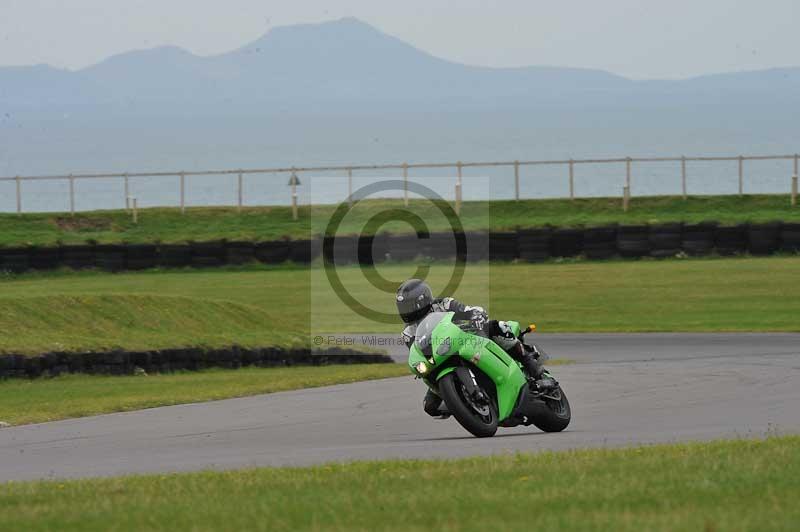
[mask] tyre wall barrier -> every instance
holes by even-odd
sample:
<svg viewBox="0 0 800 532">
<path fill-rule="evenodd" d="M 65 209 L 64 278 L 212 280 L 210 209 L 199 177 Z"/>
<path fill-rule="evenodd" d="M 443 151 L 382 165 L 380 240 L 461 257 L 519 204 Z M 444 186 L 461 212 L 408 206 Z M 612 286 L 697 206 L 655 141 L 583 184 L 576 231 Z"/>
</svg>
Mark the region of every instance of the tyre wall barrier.
<svg viewBox="0 0 800 532">
<path fill-rule="evenodd" d="M 689 255 L 694 256 L 698 256 L 707 255 L 713 251 L 715 242 L 715 237 L 717 226 L 715 223 L 707 222 L 709 223 L 691 224 L 685 225 L 683 229 L 682 246 L 683 251 Z"/>
<path fill-rule="evenodd" d="M 598 259 L 608 259 L 614 257 L 617 252 L 617 246 L 616 239 L 618 227 L 615 224 L 610 226 L 594 227 L 584 229 L 583 234 L 583 251 L 587 259 L 597 260 Z"/>
<path fill-rule="evenodd" d="M 780 235 L 781 251 L 797 253 L 800 252 L 800 223 L 784 223 L 781 229 Z"/>
<path fill-rule="evenodd" d="M 223 260 L 224 263 L 237 265 L 249 263 L 255 261 L 255 243 L 252 242 L 237 241 L 227 243 Z"/>
<path fill-rule="evenodd" d="M 617 250 L 620 256 L 627 258 L 637 258 L 646 256 L 650 254 L 651 248 L 649 237 L 649 227 L 645 225 L 638 226 L 620 226 L 617 231 Z"/>
<path fill-rule="evenodd" d="M 583 229 L 565 229 L 557 228 L 552 231 L 550 252 L 552 257 L 574 257 L 580 255 L 583 250 Z"/>
<path fill-rule="evenodd" d="M 117 351 L 93 353 L 61 353 L 55 352 L 33 356 L 13 355 L 0 355 L 0 378 L 33 378 L 71 373 L 119 375 L 134 374 L 138 367 L 149 373 L 183 370 L 196 370 L 215 367 L 236 368 L 247 366 L 274 367 L 280 366 L 350 364 L 393 363 L 393 359 L 384 354 L 368 353 L 338 348 L 331 348 L 323 350 L 271 348 L 242 348 L 234 346 L 229 348 L 208 350 L 186 348 L 131 352 L 127 351 Z"/>
<path fill-rule="evenodd" d="M 516 232 L 489 232 L 489 259 L 496 261 L 511 261 L 519 257 L 518 241 Z"/>
<path fill-rule="evenodd" d="M 782 226 L 780 223 L 769 223 L 765 224 L 756 224 L 752 225 L 747 228 L 748 251 L 752 254 L 757 255 L 768 255 L 774 253 L 779 249 Z"/>
<path fill-rule="evenodd" d="M 659 258 L 675 256 L 682 251 L 682 238 L 683 224 L 677 223 L 673 224 L 665 224 L 657 226 L 650 226 L 648 236 L 651 257 Z"/>
<path fill-rule="evenodd" d="M 611 258 L 670 257 L 682 253 L 695 257 L 715 253 L 725 256 L 746 253 L 765 255 L 777 252 L 800 253 L 800 223 L 780 222 L 721 226 L 713 221 L 696 224 L 669 223 L 646 225 L 612 225 L 579 229 L 551 227 L 492 232 L 468 232 L 464 234 L 467 244 L 467 261 L 487 260 L 540 262 L 551 258 L 583 256 L 589 260 Z M 258 242 L 234 241 L 194 242 L 186 244 L 137 244 L 0 247 L 0 271 L 19 273 L 29 270 L 47 270 L 65 267 L 75 269 L 96 268 L 109 271 L 138 270 L 156 267 L 208 267 L 255 262 L 278 264 L 290 261 L 305 265 L 319 258 L 326 248 L 321 239 Z M 433 233 L 421 235 L 403 235 L 349 236 L 328 240 L 333 262 L 338 265 L 409 261 L 421 259 L 452 259 L 456 254 L 456 240 L 452 233 Z"/>
<path fill-rule="evenodd" d="M 190 244 L 191 248 L 191 265 L 197 267 L 211 267 L 225 265 L 227 258 L 227 244 L 223 241 L 213 241 L 211 242 L 193 242 Z"/>
<path fill-rule="evenodd" d="M 548 228 L 536 229 L 522 230 L 518 231 L 517 235 L 518 255 L 520 259 L 529 262 L 538 262 L 546 260 L 551 257 L 551 251 L 552 230 Z"/>
<path fill-rule="evenodd" d="M 408 261 L 413 260 L 420 256 L 422 251 L 420 247 L 419 239 L 417 235 L 387 235 L 385 247 L 386 251 L 385 259 L 393 261 Z"/>
<path fill-rule="evenodd" d="M 288 241 L 271 241 L 269 242 L 262 242 L 257 244 L 254 252 L 256 259 L 260 262 L 268 264 L 277 264 L 282 263 L 288 260 L 290 253 L 290 245 Z"/>
<path fill-rule="evenodd" d="M 127 246 L 125 257 L 125 267 L 129 270 L 140 270 L 152 268 L 159 264 L 157 246 L 149 244 L 136 244 Z"/>
<path fill-rule="evenodd" d="M 747 248 L 747 226 L 742 225 L 727 227 L 717 227 L 715 232 L 714 241 L 714 246 L 717 253 L 724 256 L 736 255 L 746 252 Z"/>
</svg>

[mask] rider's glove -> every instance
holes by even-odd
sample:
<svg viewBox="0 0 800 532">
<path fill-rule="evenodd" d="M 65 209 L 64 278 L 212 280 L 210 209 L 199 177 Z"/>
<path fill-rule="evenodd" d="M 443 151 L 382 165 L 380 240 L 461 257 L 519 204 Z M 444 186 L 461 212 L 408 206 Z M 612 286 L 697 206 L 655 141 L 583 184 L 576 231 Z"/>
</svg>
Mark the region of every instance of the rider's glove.
<svg viewBox="0 0 800 532">
<path fill-rule="evenodd" d="M 470 320 L 478 330 L 482 330 L 486 324 L 488 317 L 487 312 L 482 308 L 478 307 L 474 307 L 469 309 L 472 313 L 470 319 Z"/>
</svg>

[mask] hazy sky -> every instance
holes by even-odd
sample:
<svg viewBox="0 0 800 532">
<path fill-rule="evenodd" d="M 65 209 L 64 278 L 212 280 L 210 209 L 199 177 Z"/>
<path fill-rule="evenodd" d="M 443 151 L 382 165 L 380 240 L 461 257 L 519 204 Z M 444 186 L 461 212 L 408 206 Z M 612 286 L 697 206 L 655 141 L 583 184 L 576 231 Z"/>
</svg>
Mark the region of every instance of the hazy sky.
<svg viewBox="0 0 800 532">
<path fill-rule="evenodd" d="M 272 27 L 354 16 L 435 55 L 464 63 L 496 66 L 549 65 L 599 68 L 636 78 L 673 78 L 715 72 L 799 65 L 800 57 L 800 0 L 490 0 L 379 2 L 375 0 L 311 0 L 278 2 L 255 0 L 0 0 L 0 65 L 49 64 L 73 69 L 87 66 L 115 53 L 167 44 L 178 45 L 202 56 L 227 51 L 256 39 Z"/>
</svg>

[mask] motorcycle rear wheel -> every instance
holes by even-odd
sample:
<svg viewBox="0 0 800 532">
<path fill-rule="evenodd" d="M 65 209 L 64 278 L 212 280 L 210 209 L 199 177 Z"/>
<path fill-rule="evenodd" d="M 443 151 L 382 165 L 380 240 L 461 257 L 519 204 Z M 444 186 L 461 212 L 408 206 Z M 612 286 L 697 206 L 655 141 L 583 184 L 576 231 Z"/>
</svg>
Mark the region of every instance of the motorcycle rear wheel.
<svg viewBox="0 0 800 532">
<path fill-rule="evenodd" d="M 477 437 L 491 437 L 496 433 L 498 426 L 498 418 L 497 407 L 491 395 L 486 390 L 482 390 L 488 399 L 488 404 L 478 405 L 467 396 L 464 386 L 460 381 L 457 375 L 453 372 L 443 377 L 439 384 L 439 391 L 448 409 L 460 424 L 468 431 Z"/>
</svg>

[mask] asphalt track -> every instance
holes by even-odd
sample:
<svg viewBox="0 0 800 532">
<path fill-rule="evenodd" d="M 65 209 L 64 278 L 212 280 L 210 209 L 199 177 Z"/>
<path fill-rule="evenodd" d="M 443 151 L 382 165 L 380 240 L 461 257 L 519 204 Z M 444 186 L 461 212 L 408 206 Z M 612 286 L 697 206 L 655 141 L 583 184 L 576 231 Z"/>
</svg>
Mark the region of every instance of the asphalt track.
<svg viewBox="0 0 800 532">
<path fill-rule="evenodd" d="M 451 457 L 523 451 L 613 446 L 800 432 L 800 334 L 669 334 L 547 335 L 537 339 L 554 357 L 574 359 L 576 364 L 554 367 L 573 405 L 573 422 L 564 433 L 545 434 L 534 428 L 501 429 L 493 439 L 474 439 L 454 421 L 429 419 L 420 409 L 425 386 L 409 377 L 197 404 L 168 407 L 27 426 L 0 429 L 0 481 L 49 478 L 105 476 L 121 474 L 308 464 L 362 459 Z"/>
</svg>

